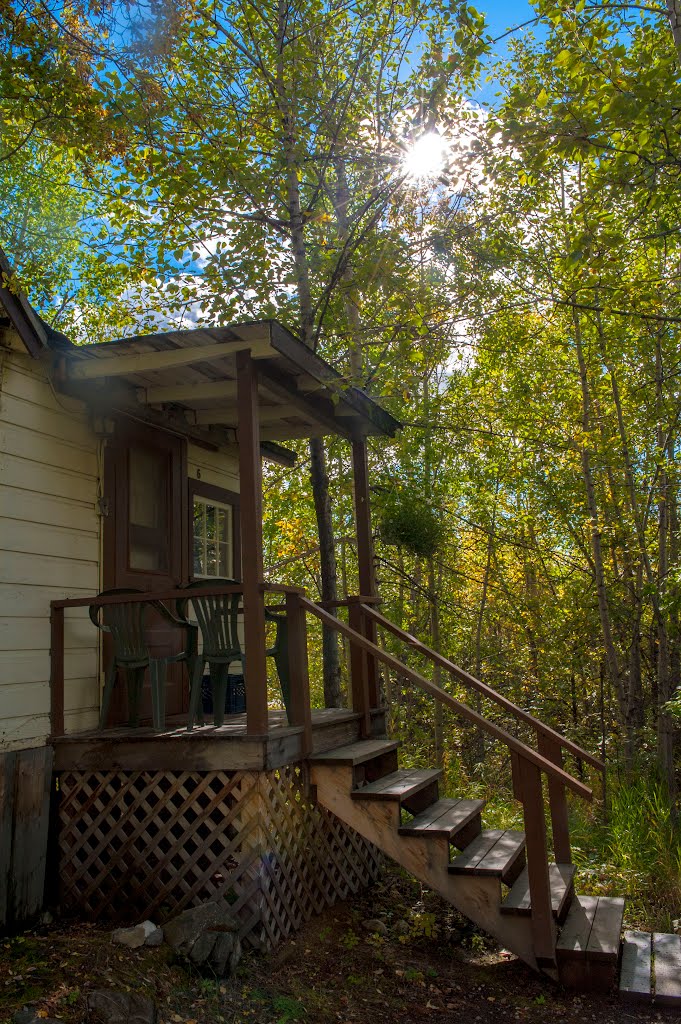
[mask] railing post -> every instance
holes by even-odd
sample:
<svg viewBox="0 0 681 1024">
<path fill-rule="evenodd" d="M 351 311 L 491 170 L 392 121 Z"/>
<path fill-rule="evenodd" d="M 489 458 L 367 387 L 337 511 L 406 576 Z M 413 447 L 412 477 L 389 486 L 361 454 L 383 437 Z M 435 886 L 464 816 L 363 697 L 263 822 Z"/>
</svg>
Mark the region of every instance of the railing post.
<svg viewBox="0 0 681 1024">
<path fill-rule="evenodd" d="M 262 481 L 258 403 L 258 376 L 256 366 L 248 349 L 236 353 L 239 468 L 240 476 L 241 528 L 243 601 L 244 617 L 245 681 L 247 704 L 247 735 L 265 735 L 268 728 L 266 643 L 263 587 L 264 583 L 262 533 Z"/>
<path fill-rule="evenodd" d="M 59 737 L 63 735 L 65 726 L 64 719 L 64 608 L 51 606 L 50 615 L 51 640 L 50 647 L 50 728 L 52 737 Z"/>
<path fill-rule="evenodd" d="M 288 637 L 288 650 L 290 685 L 290 700 L 291 726 L 303 726 L 302 748 L 301 753 L 304 758 L 312 752 L 312 726 L 309 685 L 306 612 L 301 605 L 298 593 L 287 593 L 285 597 Z"/>
<path fill-rule="evenodd" d="M 549 802 L 552 826 L 554 851 L 556 862 L 562 864 L 572 864 L 567 801 L 565 787 L 561 781 L 550 775 L 548 781 Z M 538 752 L 559 767 L 563 768 L 563 761 L 562 748 L 558 742 L 538 729 L 537 731 Z"/>
<path fill-rule="evenodd" d="M 534 950 L 538 965 L 543 968 L 555 966 L 556 927 L 553 916 L 547 848 L 541 773 L 540 769 L 521 755 L 519 761 L 519 778 L 522 794 L 529 888 L 531 904 L 531 925 Z"/>
<path fill-rule="evenodd" d="M 368 661 L 366 651 L 357 644 L 350 638 L 351 643 L 350 658 L 350 666 L 352 701 L 353 710 L 361 715 L 360 726 L 360 733 L 363 738 L 369 738 L 371 734 L 371 726 Z M 364 617 L 360 603 L 360 598 L 348 598 L 349 625 L 352 630 L 364 637 Z"/>
</svg>

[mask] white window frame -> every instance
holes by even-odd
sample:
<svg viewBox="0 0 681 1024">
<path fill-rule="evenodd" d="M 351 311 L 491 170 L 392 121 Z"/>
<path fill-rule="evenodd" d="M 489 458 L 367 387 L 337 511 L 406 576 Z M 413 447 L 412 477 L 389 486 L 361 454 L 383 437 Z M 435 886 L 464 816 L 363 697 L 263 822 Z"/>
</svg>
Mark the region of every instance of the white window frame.
<svg viewBox="0 0 681 1024">
<path fill-rule="evenodd" d="M 235 510 L 232 504 L 205 497 L 200 494 L 195 493 L 192 498 L 192 574 L 194 579 L 234 578 L 234 518 Z M 194 513 L 197 502 L 204 506 L 203 522 L 205 525 L 205 507 L 210 506 L 227 513 L 227 536 L 228 570 L 225 574 L 217 572 L 213 574 L 195 572 L 195 546 L 196 538 L 195 527 L 196 523 Z M 207 547 L 209 543 L 204 524 L 202 540 L 203 544 L 203 563 L 207 568 Z M 218 550 L 218 569 L 220 560 Z"/>
</svg>

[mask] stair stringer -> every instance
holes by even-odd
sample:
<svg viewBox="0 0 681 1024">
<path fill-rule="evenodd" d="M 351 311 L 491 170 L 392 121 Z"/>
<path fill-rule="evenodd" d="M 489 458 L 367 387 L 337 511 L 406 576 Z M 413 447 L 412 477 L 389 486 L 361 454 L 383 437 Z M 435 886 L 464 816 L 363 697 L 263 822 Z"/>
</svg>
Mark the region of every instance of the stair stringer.
<svg viewBox="0 0 681 1024">
<path fill-rule="evenodd" d="M 316 797 L 318 802 L 430 888 L 436 891 L 462 914 L 534 969 L 539 969 L 533 950 L 530 917 L 515 917 L 500 914 L 501 884 L 499 878 L 449 874 L 449 857 L 449 842 L 443 836 L 400 836 L 397 830 L 400 824 L 399 802 L 393 801 L 361 800 L 351 797 L 353 778 L 351 769 L 312 763 L 310 767 L 310 781 L 316 788 Z"/>
</svg>

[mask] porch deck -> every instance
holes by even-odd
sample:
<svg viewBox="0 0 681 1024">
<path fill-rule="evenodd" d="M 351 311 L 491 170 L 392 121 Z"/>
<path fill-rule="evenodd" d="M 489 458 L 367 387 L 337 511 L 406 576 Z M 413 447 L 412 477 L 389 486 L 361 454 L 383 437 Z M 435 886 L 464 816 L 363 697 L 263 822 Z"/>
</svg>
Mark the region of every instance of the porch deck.
<svg viewBox="0 0 681 1024">
<path fill-rule="evenodd" d="M 55 771 L 74 770 L 186 770 L 197 771 L 236 770 L 269 771 L 303 759 L 304 730 L 302 726 L 289 726 L 284 710 L 269 710 L 267 734 L 256 736 L 247 734 L 247 714 L 229 715 L 222 727 L 206 724 L 187 731 L 185 721 L 170 724 L 161 732 L 148 728 L 121 727 L 59 736 L 53 739 Z M 346 709 L 312 709 L 312 753 L 319 753 L 359 739 L 362 715 Z M 384 715 L 380 709 L 372 712 L 372 730 L 376 736 L 384 732 Z"/>
</svg>

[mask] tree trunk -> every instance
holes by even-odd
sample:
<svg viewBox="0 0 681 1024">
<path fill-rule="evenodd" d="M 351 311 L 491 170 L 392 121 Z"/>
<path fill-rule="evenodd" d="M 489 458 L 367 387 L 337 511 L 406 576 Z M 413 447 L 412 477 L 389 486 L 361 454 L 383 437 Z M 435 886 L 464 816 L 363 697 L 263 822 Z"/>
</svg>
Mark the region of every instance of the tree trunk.
<svg viewBox="0 0 681 1024">
<path fill-rule="evenodd" d="M 587 368 L 583 348 L 581 326 L 577 309 L 573 305 L 572 310 L 575 344 L 578 363 L 580 384 L 582 399 L 582 427 L 585 439 L 581 446 L 582 473 L 585 487 L 587 507 L 591 523 L 591 540 L 593 563 L 594 582 L 596 587 L 604 650 L 608 674 L 617 694 L 621 725 L 625 726 L 627 709 L 617 653 L 613 639 L 610 613 L 603 561 L 602 544 L 595 484 L 591 463 L 591 451 L 588 439 L 592 428 L 591 399 Z"/>
<path fill-rule="evenodd" d="M 657 675 L 658 689 L 657 750 L 660 774 L 668 789 L 670 800 L 674 804 L 676 793 L 676 785 L 674 765 L 674 719 L 664 710 L 664 705 L 672 697 L 670 662 L 670 647 L 665 618 L 660 612 L 657 617 L 658 641 Z M 658 594 L 662 595 L 666 589 L 669 569 L 668 546 L 669 523 L 668 506 L 668 474 L 665 462 L 667 448 L 662 419 L 664 413 L 663 392 L 663 362 L 659 337 L 656 346 L 656 380 L 657 438 L 660 463 L 658 487 Z"/>
<path fill-rule="evenodd" d="M 672 35 L 679 59 L 681 62 L 681 6 L 678 0 L 666 0 L 668 17 Z"/>
<path fill-rule="evenodd" d="M 287 202 L 291 243 L 300 313 L 300 327 L 302 340 L 310 349 L 315 347 L 314 326 L 314 313 L 305 240 L 304 223 L 300 200 L 300 190 L 296 141 L 296 120 L 292 101 L 288 94 L 285 79 L 285 49 L 288 44 L 286 33 L 288 10 L 286 0 L 279 0 L 278 15 L 278 58 L 276 82 L 277 98 L 282 122 L 287 181 Z M 337 601 L 336 559 L 325 449 L 321 439 L 313 437 L 310 441 L 311 468 L 310 473 L 320 546 L 321 599 L 325 601 Z M 336 631 L 323 625 L 323 665 L 325 706 L 338 708 L 341 699 L 339 650 Z"/>
</svg>

